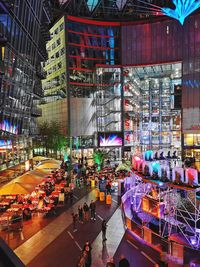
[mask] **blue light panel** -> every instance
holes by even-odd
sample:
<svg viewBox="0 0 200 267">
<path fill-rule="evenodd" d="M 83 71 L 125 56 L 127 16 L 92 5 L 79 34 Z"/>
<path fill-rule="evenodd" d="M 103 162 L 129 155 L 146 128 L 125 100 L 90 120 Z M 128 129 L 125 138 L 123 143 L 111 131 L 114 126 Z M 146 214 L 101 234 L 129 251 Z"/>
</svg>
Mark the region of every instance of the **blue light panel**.
<svg viewBox="0 0 200 267">
<path fill-rule="evenodd" d="M 189 15 L 200 7 L 200 0 L 172 0 L 174 4 L 177 7 L 174 9 L 166 8 L 162 8 L 162 12 L 166 15 L 173 18 L 177 19 L 183 26 L 186 17 L 189 16 Z"/>
<path fill-rule="evenodd" d="M 95 8 L 99 1 L 100 0 L 88 0 L 87 3 L 87 5 L 90 11 L 92 12 Z"/>
</svg>

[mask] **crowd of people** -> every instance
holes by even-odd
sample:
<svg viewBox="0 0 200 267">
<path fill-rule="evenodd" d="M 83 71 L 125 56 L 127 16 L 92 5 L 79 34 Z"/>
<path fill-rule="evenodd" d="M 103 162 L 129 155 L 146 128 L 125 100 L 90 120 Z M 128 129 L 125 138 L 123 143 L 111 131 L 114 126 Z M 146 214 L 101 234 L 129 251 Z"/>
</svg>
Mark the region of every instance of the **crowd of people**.
<svg viewBox="0 0 200 267">
<path fill-rule="evenodd" d="M 79 205 L 78 208 L 77 213 L 72 212 L 73 227 L 73 231 L 76 232 L 77 230 L 77 222 L 82 223 L 89 221 L 89 219 L 96 221 L 96 204 L 92 199 L 91 202 L 89 205 L 85 202 L 83 205 Z"/>
<path fill-rule="evenodd" d="M 129 261 L 127 259 L 123 254 L 122 256 L 121 254 L 120 259 L 118 263 L 118 267 L 130 267 Z M 106 267 L 117 267 L 117 265 L 115 263 L 113 258 L 110 258 L 110 259 L 107 263 Z"/>
</svg>

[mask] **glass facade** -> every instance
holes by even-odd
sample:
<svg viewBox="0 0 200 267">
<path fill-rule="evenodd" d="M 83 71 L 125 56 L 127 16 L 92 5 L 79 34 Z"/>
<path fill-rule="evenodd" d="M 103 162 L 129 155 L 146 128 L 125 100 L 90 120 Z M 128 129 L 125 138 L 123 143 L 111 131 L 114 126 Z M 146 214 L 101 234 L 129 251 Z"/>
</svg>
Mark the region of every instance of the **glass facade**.
<svg viewBox="0 0 200 267">
<path fill-rule="evenodd" d="M 35 100 L 39 98 L 43 95 L 41 81 L 44 76 L 40 63 L 47 59 L 47 55 L 45 46 L 45 42 L 49 38 L 48 31 L 48 25 L 51 20 L 50 6 L 45 2 L 38 0 L 26 0 L 24 1 L 17 0 L 8 2 L 5 6 L 3 1 L 0 6 L 0 51 L 1 49 L 0 58 L 1 73 L 0 80 L 0 132 L 2 141 L 13 140 L 13 143 L 20 144 L 20 140 L 16 141 L 16 136 L 29 136 L 37 133 L 36 117 L 42 113 L 36 107 Z M 4 163 L 5 157 L 1 153 L 1 159 Z M 19 161 L 23 158 L 19 152 Z M 9 160 L 7 157 L 7 164 L 9 168 Z"/>
<path fill-rule="evenodd" d="M 151 149 L 175 149 L 181 147 L 181 131 L 185 134 L 195 134 L 199 129 L 199 81 L 198 32 L 200 16 L 196 14 L 187 19 L 186 23 L 182 26 L 175 20 L 161 18 L 151 22 L 123 22 L 119 23 L 91 20 L 70 16 L 63 18 L 53 26 L 51 33 L 52 38 L 47 47 L 49 58 L 44 67 L 49 77 L 42 83 L 45 90 L 45 103 L 52 106 L 44 109 L 44 113 L 51 113 L 51 118 L 56 114 L 64 112 L 55 101 L 65 99 L 67 106 L 62 123 L 66 122 L 66 127 L 70 129 L 70 136 L 94 136 L 96 132 L 123 132 L 123 147 L 133 147 L 142 146 L 142 150 Z M 181 93 L 176 93 L 179 86 Z M 182 117 L 180 110 L 182 106 Z"/>
<path fill-rule="evenodd" d="M 97 70 L 97 88 L 95 96 L 96 100 L 96 104 L 97 132 L 111 132 L 122 131 L 122 126 L 121 105 L 122 101 L 121 90 L 121 68 L 104 67 L 98 67 Z"/>
<path fill-rule="evenodd" d="M 107 22 L 83 19 L 75 17 L 67 16 L 67 48 L 68 56 L 67 54 L 68 62 L 68 92 L 70 109 L 69 116 L 71 136 L 93 136 L 97 132 L 96 121 L 96 107 L 95 103 L 96 97 L 96 90 L 98 90 L 98 83 L 95 78 L 95 70 L 97 65 L 110 65 L 118 64 L 120 60 L 120 55 L 119 38 L 120 32 L 119 23 L 113 22 Z"/>
<path fill-rule="evenodd" d="M 181 69 L 181 63 L 172 64 L 154 65 L 139 67 L 130 67 L 124 68 L 124 83 L 125 95 L 132 93 L 130 97 L 125 97 L 124 104 L 124 111 L 127 119 L 126 124 L 130 125 L 134 122 L 130 121 L 131 116 L 126 113 L 133 111 L 133 116 L 138 118 L 139 124 L 139 128 L 136 128 L 136 123 L 133 124 L 136 131 L 132 129 L 132 133 L 129 125 L 129 134 L 133 134 L 134 141 L 140 139 L 139 144 L 142 150 L 142 151 L 149 150 L 168 150 L 166 153 L 171 149 L 181 151 L 181 109 L 174 109 L 174 92 L 177 85 L 181 85 L 182 82 L 181 77 L 182 72 Z"/>
<path fill-rule="evenodd" d="M 102 64 L 113 65 L 119 63 L 119 27 L 117 27 L 119 23 L 105 23 L 96 21 L 88 20 L 80 20 L 77 18 L 69 16 L 67 22 L 67 30 L 69 69 L 69 92 L 71 97 L 90 97 L 90 94 L 93 94 L 96 86 L 94 80 L 94 74 L 96 64 Z"/>
<path fill-rule="evenodd" d="M 121 56 L 123 65 L 141 66 L 161 63 L 180 62 L 182 63 L 182 93 L 178 96 L 180 104 L 176 103 L 182 108 L 181 126 L 181 130 L 184 136 L 183 144 L 183 157 L 193 157 L 194 154 L 198 162 L 199 160 L 198 148 L 192 140 L 195 140 L 195 136 L 199 134 L 200 126 L 200 96 L 199 83 L 200 85 L 199 58 L 200 52 L 199 48 L 200 32 L 199 33 L 200 18 L 200 14 L 195 14 L 188 17 L 183 26 L 178 22 L 174 20 L 163 20 L 151 22 L 137 23 L 123 23 L 121 33 L 122 37 L 121 40 L 122 54 Z M 188 140 L 191 140 L 190 145 L 188 145 Z M 192 136 L 192 139 L 187 136 Z"/>
</svg>

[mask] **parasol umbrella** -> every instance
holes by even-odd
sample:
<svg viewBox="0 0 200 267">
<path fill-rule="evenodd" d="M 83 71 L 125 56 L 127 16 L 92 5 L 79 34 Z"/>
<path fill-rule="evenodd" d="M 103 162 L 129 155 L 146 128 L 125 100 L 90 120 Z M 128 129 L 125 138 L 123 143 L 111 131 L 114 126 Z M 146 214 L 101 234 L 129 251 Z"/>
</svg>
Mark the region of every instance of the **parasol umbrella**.
<svg viewBox="0 0 200 267">
<path fill-rule="evenodd" d="M 25 184 L 33 184 L 37 185 L 41 182 L 43 178 L 41 177 L 35 176 L 29 173 L 25 174 L 16 178 L 15 180 L 14 178 L 14 184 L 15 182 L 20 183 L 24 185 Z"/>
<path fill-rule="evenodd" d="M 40 164 L 48 163 L 57 164 L 59 164 L 59 167 L 61 165 L 61 161 L 53 159 L 49 159 L 47 160 L 46 160 Z"/>
<path fill-rule="evenodd" d="M 115 171 L 117 172 L 118 171 L 130 171 L 130 166 L 129 166 L 125 163 L 120 164 L 118 167 L 117 167 Z"/>
<path fill-rule="evenodd" d="M 32 175 L 42 177 L 46 176 L 46 175 L 50 172 L 44 169 L 39 169 L 37 168 L 29 172 L 32 174 Z"/>
<path fill-rule="evenodd" d="M 51 163 L 45 162 L 47 163 L 44 163 L 39 166 L 38 165 L 38 169 L 59 169 L 60 168 L 60 164 L 56 163 Z"/>
<path fill-rule="evenodd" d="M 30 177 L 35 179 L 36 180 L 40 181 L 46 174 L 46 172 L 43 172 L 43 175 L 39 174 L 40 173 L 35 173 L 31 171 L 29 172 L 28 172 L 22 175 L 23 177 L 29 179 Z"/>
<path fill-rule="evenodd" d="M 7 184 L 0 188 L 0 195 L 10 195 L 25 194 L 29 194 L 34 190 L 35 186 L 34 184 L 22 184 L 18 182 L 11 182 Z"/>
<path fill-rule="evenodd" d="M 33 161 L 44 161 L 48 160 L 48 158 L 41 156 L 35 156 L 33 159 Z"/>
</svg>

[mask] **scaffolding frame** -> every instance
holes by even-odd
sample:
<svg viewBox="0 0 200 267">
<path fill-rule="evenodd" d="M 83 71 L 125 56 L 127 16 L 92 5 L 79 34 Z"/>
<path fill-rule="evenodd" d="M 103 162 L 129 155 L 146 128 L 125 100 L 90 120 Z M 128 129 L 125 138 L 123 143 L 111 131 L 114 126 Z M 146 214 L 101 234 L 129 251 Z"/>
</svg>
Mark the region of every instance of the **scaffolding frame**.
<svg viewBox="0 0 200 267">
<path fill-rule="evenodd" d="M 156 200 L 158 201 L 158 205 L 164 204 L 164 211 L 159 218 L 159 234 L 162 238 L 166 238 L 170 239 L 171 234 L 181 234 L 181 236 L 188 245 L 190 247 L 199 251 L 200 247 L 200 200 L 197 199 L 197 193 L 200 192 L 200 188 L 191 188 L 177 185 L 169 183 L 156 183 L 149 180 L 136 173 L 132 173 L 131 192 L 131 205 L 133 209 L 136 213 L 142 212 L 147 213 L 142 208 L 142 197 L 150 195 L 151 190 L 156 188 L 158 196 Z M 142 226 L 146 225 L 151 221 L 146 221 Z"/>
</svg>

